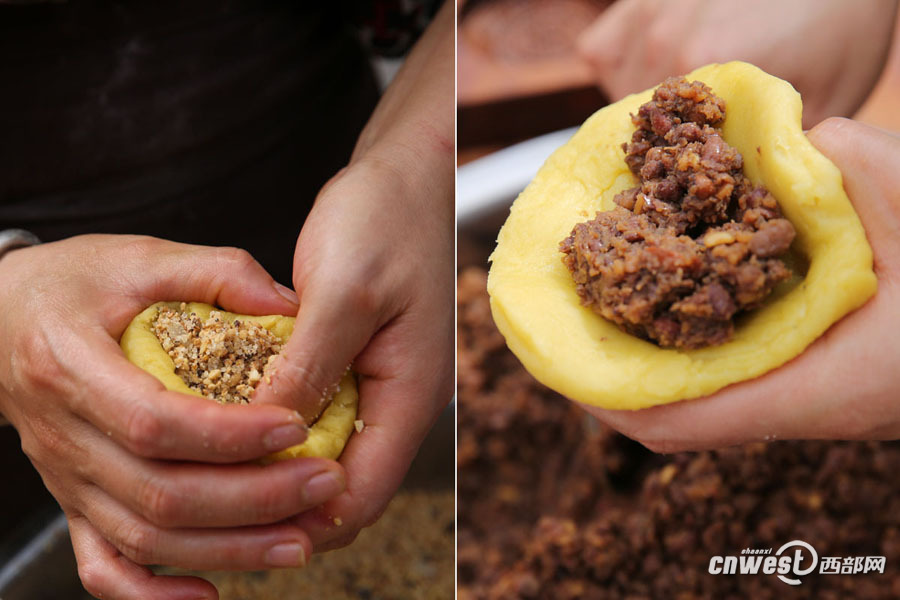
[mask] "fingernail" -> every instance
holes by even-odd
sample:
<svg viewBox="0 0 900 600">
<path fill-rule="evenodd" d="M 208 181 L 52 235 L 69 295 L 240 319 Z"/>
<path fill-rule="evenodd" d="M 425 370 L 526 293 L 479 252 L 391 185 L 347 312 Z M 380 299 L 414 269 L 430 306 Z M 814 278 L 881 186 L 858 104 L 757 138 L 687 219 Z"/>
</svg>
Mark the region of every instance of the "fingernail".
<svg viewBox="0 0 900 600">
<path fill-rule="evenodd" d="M 321 504 L 340 493 L 345 489 L 345 482 L 343 476 L 333 471 L 324 471 L 312 477 L 306 484 L 304 488 L 306 502 L 312 505 L 316 505 Z"/>
<path fill-rule="evenodd" d="M 295 305 L 299 305 L 299 300 L 297 295 L 294 291 L 287 287 L 276 282 L 274 282 L 275 291 L 283 297 L 290 302 Z"/>
<path fill-rule="evenodd" d="M 270 548 L 265 555 L 265 561 L 267 565 L 274 567 L 303 567 L 306 563 L 306 556 L 302 544 L 291 542 L 278 544 Z"/>
<path fill-rule="evenodd" d="M 289 424 L 279 426 L 269 431 L 263 439 L 263 445 L 269 451 L 276 451 L 284 449 L 288 447 L 303 443 L 306 439 L 308 434 L 308 429 L 305 425 L 299 424 Z"/>
</svg>

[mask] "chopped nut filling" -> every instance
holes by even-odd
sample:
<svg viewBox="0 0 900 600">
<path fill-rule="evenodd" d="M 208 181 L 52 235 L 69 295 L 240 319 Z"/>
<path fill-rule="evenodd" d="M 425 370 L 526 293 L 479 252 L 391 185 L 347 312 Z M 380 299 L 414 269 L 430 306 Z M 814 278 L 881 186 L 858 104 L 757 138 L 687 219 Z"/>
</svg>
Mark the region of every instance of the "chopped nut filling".
<svg viewBox="0 0 900 600">
<path fill-rule="evenodd" d="M 163 307 L 153 323 L 153 330 L 163 347 L 174 362 L 177 373 L 188 386 L 206 397 L 221 403 L 247 404 L 255 388 L 282 347 L 280 340 L 272 333 L 257 323 L 238 320 L 231 322 L 224 320 L 220 312 L 212 311 L 209 318 L 203 321 L 194 313 L 186 314 L 185 309 L 186 305 L 182 303 L 180 312 Z"/>
</svg>

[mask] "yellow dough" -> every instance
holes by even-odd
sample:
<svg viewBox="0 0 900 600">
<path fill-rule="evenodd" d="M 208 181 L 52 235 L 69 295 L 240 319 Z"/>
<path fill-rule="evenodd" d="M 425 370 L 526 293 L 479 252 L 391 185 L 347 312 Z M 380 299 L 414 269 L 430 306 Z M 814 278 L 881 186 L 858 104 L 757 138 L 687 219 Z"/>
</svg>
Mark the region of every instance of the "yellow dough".
<svg viewBox="0 0 900 600">
<path fill-rule="evenodd" d="M 726 101 L 726 119 L 722 128 L 724 139 L 744 156 L 744 172 L 753 182 L 767 185 L 798 233 L 791 250 L 792 267 L 801 269 L 808 261 L 808 270 L 777 289 L 765 305 L 737 319 L 735 337 L 724 345 L 689 351 L 662 348 L 625 333 L 581 304 L 557 246 L 577 223 L 614 207 L 613 196 L 638 183 L 625 164 L 621 144 L 629 140 L 634 129 L 629 116 L 651 98 L 653 89 L 624 98 L 592 115 L 570 141 L 551 156 L 512 207 L 492 256 L 488 287 L 494 320 L 512 350 L 536 379 L 575 401 L 612 409 L 637 409 L 706 395 L 732 383 L 759 376 L 798 355 L 831 325 L 875 294 L 877 283 L 872 268 L 872 253 L 857 215 L 844 191 L 840 171 L 810 144 L 801 128 L 801 97 L 789 84 L 744 62 L 705 66 L 687 75 L 688 81 L 701 80 Z"/>
<path fill-rule="evenodd" d="M 355 376 L 349 371 L 343 376 L 333 400 L 310 429 L 309 436 L 304 443 L 270 455 L 263 462 L 290 458 L 314 456 L 334 459 L 338 458 L 354 428 L 357 410 L 358 396 Z M 174 310 L 180 310 L 180 302 L 160 302 L 149 307 L 134 318 L 121 337 L 120 345 L 126 357 L 133 363 L 156 377 L 170 390 L 192 395 L 201 396 L 199 392 L 192 389 L 175 373 L 175 365 L 152 331 L 152 323 L 161 307 L 166 306 Z M 231 321 L 236 319 L 255 322 L 270 331 L 284 343 L 293 332 L 294 318 L 277 315 L 258 316 L 240 315 L 218 309 L 208 304 L 187 302 L 185 311 L 206 320 L 212 310 L 219 310 L 224 320 Z"/>
</svg>

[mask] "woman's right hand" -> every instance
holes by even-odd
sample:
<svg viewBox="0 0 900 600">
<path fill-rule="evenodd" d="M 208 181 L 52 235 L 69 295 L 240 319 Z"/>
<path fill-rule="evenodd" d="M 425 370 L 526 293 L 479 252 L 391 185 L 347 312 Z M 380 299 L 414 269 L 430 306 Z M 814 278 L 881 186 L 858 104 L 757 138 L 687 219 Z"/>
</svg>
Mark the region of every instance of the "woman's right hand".
<svg viewBox="0 0 900 600">
<path fill-rule="evenodd" d="M 279 285 L 245 252 L 236 249 L 192 246 L 143 237 L 91 235 L 13 251 L 0 259 L 0 411 L 19 432 L 24 450 L 67 515 L 82 584 L 95 596 L 117 599 L 218 597 L 214 586 L 199 578 L 156 576 L 143 565 L 162 564 L 197 569 L 257 569 L 303 565 L 312 548 L 307 533 L 283 520 L 320 504 L 344 490 L 344 472 L 336 462 L 317 459 L 294 459 L 262 467 L 250 461 L 305 440 L 307 429 L 297 412 L 278 406 L 225 406 L 201 398 L 166 391 L 160 382 L 127 361 L 116 342 L 132 318 L 150 304 L 164 299 L 208 302 L 236 312 L 255 314 L 297 314 L 296 295 Z"/>
</svg>

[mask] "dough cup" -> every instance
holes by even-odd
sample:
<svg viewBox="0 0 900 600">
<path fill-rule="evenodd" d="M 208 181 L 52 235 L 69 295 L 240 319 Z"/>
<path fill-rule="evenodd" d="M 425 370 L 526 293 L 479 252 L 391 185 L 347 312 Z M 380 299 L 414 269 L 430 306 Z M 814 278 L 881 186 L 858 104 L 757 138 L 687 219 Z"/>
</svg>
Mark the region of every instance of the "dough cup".
<svg viewBox="0 0 900 600">
<path fill-rule="evenodd" d="M 777 289 L 764 305 L 738 318 L 734 339 L 720 346 L 688 351 L 662 348 L 628 334 L 579 303 L 572 277 L 562 263 L 559 245 L 575 224 L 614 207 L 613 196 L 638 182 L 626 166 L 621 145 L 630 139 L 634 128 L 629 116 L 652 97 L 653 89 L 632 95 L 593 114 L 567 144 L 550 157 L 514 203 L 492 256 L 488 287 L 494 320 L 511 350 L 537 380 L 575 401 L 611 409 L 638 409 L 707 395 L 733 383 L 757 377 L 797 356 L 835 322 L 864 303 L 876 292 L 877 282 L 872 267 L 872 253 L 859 220 L 846 194 L 839 169 L 811 145 L 801 129 L 801 98 L 791 85 L 743 62 L 708 65 L 687 75 L 688 81 L 701 80 L 726 101 L 726 119 L 721 129 L 725 140 L 743 155 L 745 175 L 769 189 L 798 233 L 786 262 L 800 273 Z"/>
<path fill-rule="evenodd" d="M 304 443 L 272 454 L 264 458 L 262 462 L 309 456 L 338 459 L 353 430 L 357 412 L 358 396 L 355 374 L 348 370 L 343 377 L 331 402 L 311 427 L 308 438 Z M 179 312 L 181 302 L 159 302 L 147 308 L 133 319 L 121 337 L 120 345 L 125 355 L 131 362 L 159 379 L 169 390 L 202 397 L 200 393 L 190 388 L 175 372 L 175 365 L 152 330 L 152 323 L 161 307 L 168 307 Z M 284 343 L 293 332 L 295 318 L 277 315 L 257 316 L 240 315 L 221 310 L 205 303 L 186 303 L 185 312 L 194 313 L 203 320 L 207 320 L 212 310 L 218 310 L 226 321 L 242 320 L 254 322 L 269 330 Z"/>
</svg>

